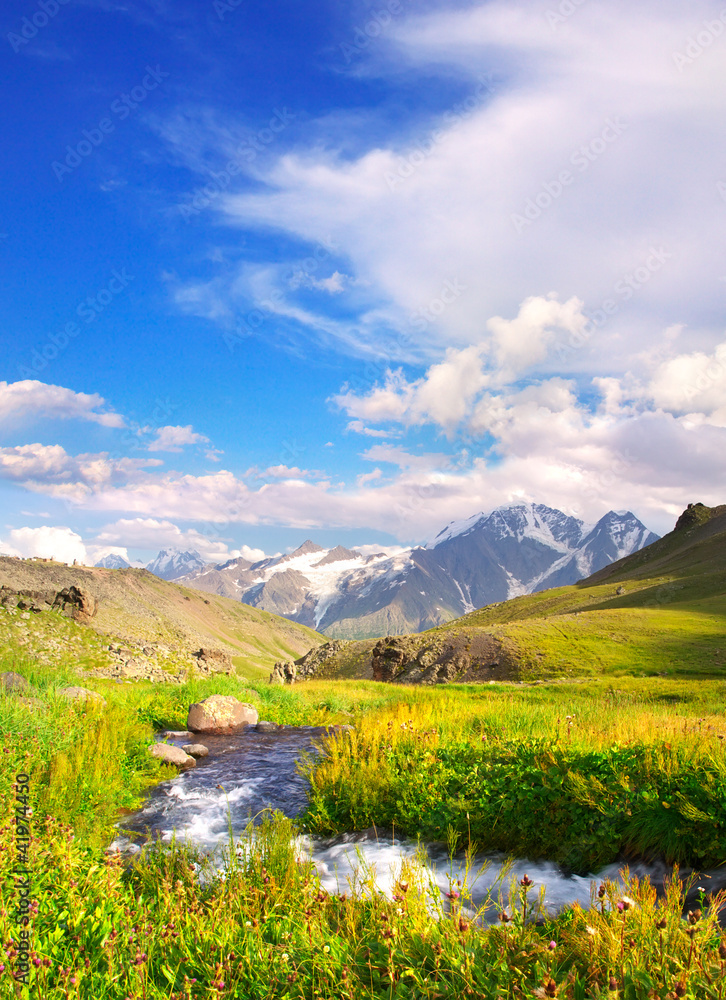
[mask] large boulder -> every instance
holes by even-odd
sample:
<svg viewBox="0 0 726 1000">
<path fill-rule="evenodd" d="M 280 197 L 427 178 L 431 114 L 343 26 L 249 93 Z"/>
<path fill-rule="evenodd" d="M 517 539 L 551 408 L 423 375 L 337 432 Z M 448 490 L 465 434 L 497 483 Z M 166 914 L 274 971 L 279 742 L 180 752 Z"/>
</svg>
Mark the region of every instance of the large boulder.
<svg viewBox="0 0 726 1000">
<path fill-rule="evenodd" d="M 180 748 L 169 744 L 161 743 L 157 743 L 148 748 L 151 755 L 165 763 L 182 768 L 190 768 L 196 766 L 195 759 Z"/>
<path fill-rule="evenodd" d="M 75 619 L 81 623 L 87 623 L 95 616 L 97 609 L 97 600 L 87 589 L 74 586 L 65 588 L 56 595 L 53 607 L 60 609 L 65 614 Z"/>
<path fill-rule="evenodd" d="M 187 723 L 187 729 L 194 733 L 224 733 L 237 728 L 248 725 L 256 725 L 258 721 L 258 712 L 252 705 L 240 702 L 233 696 L 213 695 L 199 703 L 192 704 L 189 709 Z"/>
<path fill-rule="evenodd" d="M 0 673 L 0 689 L 7 693 L 11 693 L 26 692 L 30 689 L 30 685 L 26 678 L 15 672 L 9 671 Z"/>
</svg>

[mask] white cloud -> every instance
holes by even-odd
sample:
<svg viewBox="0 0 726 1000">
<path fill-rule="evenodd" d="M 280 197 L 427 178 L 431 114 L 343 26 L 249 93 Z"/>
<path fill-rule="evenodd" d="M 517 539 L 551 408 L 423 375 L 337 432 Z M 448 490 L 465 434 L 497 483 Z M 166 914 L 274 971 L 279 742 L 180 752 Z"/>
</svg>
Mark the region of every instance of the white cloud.
<svg viewBox="0 0 726 1000">
<path fill-rule="evenodd" d="M 77 560 L 81 565 L 90 561 L 82 537 L 67 527 L 43 526 L 36 528 L 26 527 L 10 530 L 7 542 L 0 541 L 0 551 L 26 558 L 33 557 L 50 558 L 70 564 Z"/>
<path fill-rule="evenodd" d="M 595 338 L 570 358 L 574 370 L 611 375 L 677 317 L 710 346 L 712 317 L 722 295 L 717 282 L 723 208 L 714 183 L 724 173 L 720 139 L 712 124 L 726 109 L 726 40 L 720 38 L 682 73 L 672 57 L 714 12 L 707 0 L 687 5 L 665 2 L 582 4 L 558 31 L 551 28 L 544 5 L 525 10 L 502 0 L 402 14 L 387 31 L 385 43 L 371 47 L 367 70 L 391 79 L 404 70 L 428 80 L 439 74 L 461 83 L 463 95 L 448 109 L 426 120 L 419 114 L 383 140 L 379 121 L 366 148 L 365 129 L 357 138 L 357 156 L 341 141 L 340 152 L 311 126 L 309 143 L 252 167 L 257 184 L 219 197 L 218 208 L 232 225 L 278 229 L 298 240 L 334 243 L 350 277 L 340 295 L 360 312 L 358 323 L 335 322 L 284 298 L 273 312 L 307 326 L 308 336 L 326 337 L 342 350 L 366 354 L 372 345 L 392 362 L 407 359 L 400 335 L 408 337 L 408 348 L 439 359 L 447 346 L 462 347 L 482 340 L 483 317 L 512 315 L 518 303 L 557 289 L 564 300 L 580 299 L 589 314 L 611 301 L 613 307 Z M 547 327 L 539 337 L 506 327 L 494 330 L 503 363 L 532 362 L 546 347 Z M 194 143 L 224 146 L 236 127 L 198 121 Z M 227 280 L 215 285 L 209 315 L 233 314 L 233 294 L 240 286 Z M 260 304 L 284 283 L 268 267 L 265 281 L 245 280 L 245 293 Z M 467 288 L 443 310 L 431 312 L 447 280 Z M 512 218 L 528 211 L 525 227 L 517 229 Z"/>
<path fill-rule="evenodd" d="M 79 419 L 97 423 L 108 428 L 123 428 L 125 424 L 123 417 L 106 408 L 106 401 L 98 394 L 77 393 L 69 389 L 54 385 L 49 385 L 36 380 L 24 380 L 12 383 L 0 382 L 0 423 L 17 423 L 40 419 Z"/>
<path fill-rule="evenodd" d="M 112 458 L 106 453 L 69 455 L 61 445 L 34 444 L 0 448 L 0 477 L 24 484 L 27 488 L 53 495 L 65 495 L 79 498 L 106 483 L 127 481 L 140 473 L 142 469 L 159 466 L 164 463 L 157 459 Z"/>
<path fill-rule="evenodd" d="M 368 427 L 360 420 L 354 420 L 347 423 L 346 430 L 365 436 L 376 438 L 387 438 L 393 436 L 398 436 L 399 432 L 380 429 L 376 429 Z"/>
<path fill-rule="evenodd" d="M 242 545 L 237 552 L 239 556 L 252 563 L 258 562 L 268 557 L 262 549 L 250 547 L 246 545 Z"/>
<path fill-rule="evenodd" d="M 165 426 L 157 429 L 156 438 L 149 444 L 148 451 L 153 452 L 161 451 L 168 452 L 181 452 L 185 446 L 201 443 L 208 444 L 210 440 L 205 436 L 193 431 L 192 425 L 185 426 Z"/>
<path fill-rule="evenodd" d="M 129 548 L 155 552 L 163 548 L 176 548 L 186 550 L 197 550 L 208 562 L 222 562 L 241 553 L 237 550 L 230 551 L 228 540 L 223 538 L 217 531 L 213 530 L 206 534 L 195 529 L 184 530 L 170 520 L 152 517 L 138 518 L 123 518 L 104 527 L 94 539 L 94 547 L 105 546 L 123 546 L 124 550 Z"/>
</svg>

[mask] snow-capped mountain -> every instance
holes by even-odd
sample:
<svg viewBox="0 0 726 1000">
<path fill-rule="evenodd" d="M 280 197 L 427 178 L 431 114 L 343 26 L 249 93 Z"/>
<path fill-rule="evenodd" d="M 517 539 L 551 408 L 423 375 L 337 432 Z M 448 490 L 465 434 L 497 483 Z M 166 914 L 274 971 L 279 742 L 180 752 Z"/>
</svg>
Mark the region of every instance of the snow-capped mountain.
<svg viewBox="0 0 726 1000">
<path fill-rule="evenodd" d="M 199 566 L 169 578 L 200 589 L 230 597 L 299 622 L 336 637 L 357 638 L 422 631 L 490 603 L 552 587 L 573 583 L 658 539 L 631 512 L 610 512 L 593 525 L 540 504 L 519 502 L 451 523 L 423 546 L 368 555 L 339 546 L 327 550 L 308 540 L 292 553 L 252 563 L 240 558 L 215 566 Z M 166 569 L 169 553 L 163 553 L 150 565 Z M 179 561 L 173 571 L 182 569 Z"/>
<path fill-rule="evenodd" d="M 197 551 L 184 551 L 173 548 L 161 550 L 158 555 L 146 568 L 152 573 L 166 580 L 175 581 L 184 576 L 204 569 L 206 563 Z"/>
<path fill-rule="evenodd" d="M 111 569 L 129 568 L 130 564 L 122 557 L 117 554 L 109 554 L 94 564 L 97 567 Z"/>
</svg>

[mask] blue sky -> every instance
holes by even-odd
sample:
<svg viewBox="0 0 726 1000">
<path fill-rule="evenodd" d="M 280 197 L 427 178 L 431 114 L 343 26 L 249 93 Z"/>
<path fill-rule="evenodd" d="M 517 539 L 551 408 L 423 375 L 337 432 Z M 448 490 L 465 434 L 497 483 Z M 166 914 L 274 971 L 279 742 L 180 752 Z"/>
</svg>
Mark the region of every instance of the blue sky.
<svg viewBox="0 0 726 1000">
<path fill-rule="evenodd" d="M 535 499 L 594 521 L 609 509 L 631 508 L 654 530 L 665 532 L 688 501 L 723 502 L 726 404 L 724 223 L 726 219 L 726 13 L 713 2 L 498 2 L 254 3 L 250 0 L 66 0 L 23 1 L 1 14 L 5 99 L 2 104 L 0 444 L 0 551 L 93 559 L 111 550 L 145 561 L 164 546 L 197 547 L 208 558 L 283 550 L 310 536 L 324 544 L 405 544 L 428 538 L 448 522 L 517 498 Z"/>
</svg>

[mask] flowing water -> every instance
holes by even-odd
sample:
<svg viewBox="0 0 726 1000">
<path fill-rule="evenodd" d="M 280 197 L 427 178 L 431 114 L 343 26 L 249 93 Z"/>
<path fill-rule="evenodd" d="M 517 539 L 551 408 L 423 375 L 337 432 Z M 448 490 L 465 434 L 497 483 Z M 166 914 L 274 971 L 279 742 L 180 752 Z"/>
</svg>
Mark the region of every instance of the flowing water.
<svg viewBox="0 0 726 1000">
<path fill-rule="evenodd" d="M 327 730 L 313 727 L 285 727 L 273 732 L 259 732 L 250 726 L 230 735 L 202 737 L 210 756 L 197 762 L 197 766 L 156 787 L 140 812 L 125 820 L 111 849 L 129 853 L 139 850 L 138 839 L 169 842 L 174 836 L 210 853 L 228 847 L 231 833 L 238 838 L 250 820 L 269 807 L 293 818 L 306 808 L 306 783 L 295 767 L 302 754 L 315 752 L 314 745 Z M 389 895 L 404 862 L 419 859 L 424 848 L 430 880 L 445 896 L 468 872 L 465 857 L 450 858 L 441 845 L 423 845 L 374 830 L 331 838 L 301 837 L 298 848 L 313 859 L 323 886 L 331 892 L 348 892 L 365 871 Z M 618 880 L 620 865 L 614 864 L 588 877 L 567 874 L 556 863 L 508 859 L 503 855 L 478 855 L 470 866 L 467 880 L 473 906 L 481 907 L 489 895 L 495 903 L 502 894 L 505 905 L 513 879 L 519 880 L 526 872 L 535 883 L 535 891 L 543 892 L 543 906 L 551 914 L 577 901 L 586 907 L 590 902 L 592 884 L 607 878 Z M 630 868 L 638 876 L 649 875 L 658 883 L 667 873 L 665 866 L 639 864 Z M 168 738 L 177 747 L 192 740 L 188 735 Z M 500 908 L 492 905 L 492 914 Z"/>
</svg>

